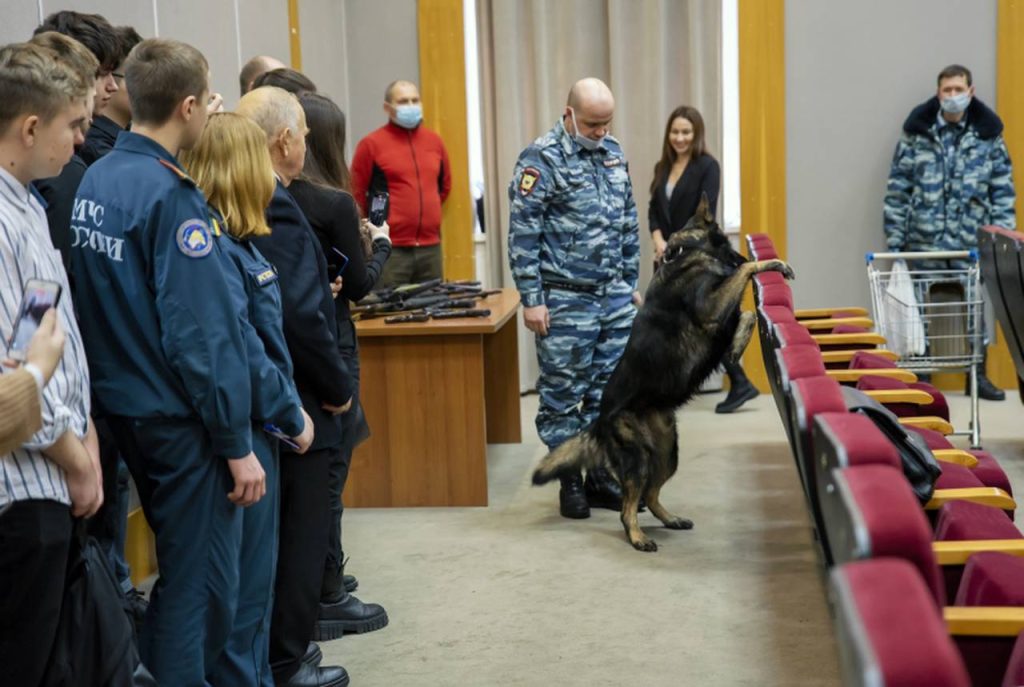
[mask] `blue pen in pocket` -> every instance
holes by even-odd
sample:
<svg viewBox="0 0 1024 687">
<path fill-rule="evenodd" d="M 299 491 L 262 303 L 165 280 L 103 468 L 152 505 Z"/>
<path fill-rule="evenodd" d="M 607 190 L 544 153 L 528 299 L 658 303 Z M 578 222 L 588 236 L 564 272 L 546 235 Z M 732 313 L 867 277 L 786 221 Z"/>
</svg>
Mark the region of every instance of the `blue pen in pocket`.
<svg viewBox="0 0 1024 687">
<path fill-rule="evenodd" d="M 297 444 L 277 426 L 271 423 L 266 423 L 263 430 L 268 434 L 277 438 L 283 443 L 296 451 L 300 449 L 299 445 Z"/>
</svg>

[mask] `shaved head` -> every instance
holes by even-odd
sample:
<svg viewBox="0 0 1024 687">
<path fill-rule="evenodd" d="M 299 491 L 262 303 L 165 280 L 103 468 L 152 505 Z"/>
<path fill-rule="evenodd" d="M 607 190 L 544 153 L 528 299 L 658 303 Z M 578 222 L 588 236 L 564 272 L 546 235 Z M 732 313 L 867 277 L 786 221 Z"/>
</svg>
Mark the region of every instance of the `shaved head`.
<svg viewBox="0 0 1024 687">
<path fill-rule="evenodd" d="M 257 56 L 250 59 L 243 67 L 240 73 L 239 81 L 241 94 L 244 95 L 252 89 L 252 84 L 258 77 L 267 72 L 276 69 L 288 67 L 283 63 L 272 56 Z"/>
<path fill-rule="evenodd" d="M 418 86 L 411 81 L 403 80 L 397 80 L 392 82 L 387 86 L 385 94 L 385 102 L 394 104 L 395 100 L 396 90 L 404 94 L 408 92 L 414 92 L 417 99 L 419 96 Z"/>
<path fill-rule="evenodd" d="M 611 91 L 605 83 L 597 78 L 589 77 L 577 81 L 570 90 L 563 118 L 563 122 L 569 134 L 575 134 L 598 141 L 607 135 L 614 112 L 615 102 Z"/>
</svg>

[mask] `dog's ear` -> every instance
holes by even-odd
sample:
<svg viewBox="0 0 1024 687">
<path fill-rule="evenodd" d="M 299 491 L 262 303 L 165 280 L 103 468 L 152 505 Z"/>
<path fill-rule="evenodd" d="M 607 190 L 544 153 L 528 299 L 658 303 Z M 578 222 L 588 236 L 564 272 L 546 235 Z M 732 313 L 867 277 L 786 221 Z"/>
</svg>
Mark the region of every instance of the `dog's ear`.
<svg viewBox="0 0 1024 687">
<path fill-rule="evenodd" d="M 697 210 L 696 215 L 704 224 L 709 225 L 714 223 L 714 216 L 710 209 L 710 202 L 706 192 L 702 192 L 700 201 Z"/>
</svg>

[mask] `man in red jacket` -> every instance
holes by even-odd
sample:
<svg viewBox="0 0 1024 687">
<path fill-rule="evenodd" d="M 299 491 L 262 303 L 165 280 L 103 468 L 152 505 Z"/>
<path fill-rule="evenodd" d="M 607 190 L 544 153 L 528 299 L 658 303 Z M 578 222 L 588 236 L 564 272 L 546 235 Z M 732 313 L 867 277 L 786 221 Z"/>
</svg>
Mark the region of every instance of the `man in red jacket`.
<svg viewBox="0 0 1024 687">
<path fill-rule="evenodd" d="M 390 120 L 386 125 L 372 132 L 359 142 L 351 166 L 353 194 L 365 216 L 375 193 L 389 193 L 389 213 L 386 219 L 391 229 L 392 253 L 379 282 L 383 286 L 395 286 L 442 277 L 441 226 L 442 204 L 450 192 L 451 178 L 448 156 L 440 136 L 422 125 L 422 109 L 418 87 L 411 82 L 399 80 L 387 86 L 383 108 Z"/>
</svg>

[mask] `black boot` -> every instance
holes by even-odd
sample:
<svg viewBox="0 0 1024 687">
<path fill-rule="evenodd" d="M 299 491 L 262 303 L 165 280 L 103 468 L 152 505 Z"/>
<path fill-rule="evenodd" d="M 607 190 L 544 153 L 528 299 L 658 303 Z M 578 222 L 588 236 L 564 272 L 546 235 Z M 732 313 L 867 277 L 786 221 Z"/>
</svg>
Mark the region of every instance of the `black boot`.
<svg viewBox="0 0 1024 687">
<path fill-rule="evenodd" d="M 590 510 L 584 490 L 582 475 L 578 472 L 568 476 L 560 477 L 561 487 L 559 494 L 560 512 L 563 517 L 574 519 L 584 519 L 590 517 Z"/>
<path fill-rule="evenodd" d="M 319 645 L 314 642 L 310 642 L 304 655 L 301 660 L 301 664 L 313 667 L 318 667 L 322 661 L 322 651 L 319 646 Z"/>
<path fill-rule="evenodd" d="M 325 570 L 322 586 L 321 595 L 321 602 L 329 603 L 339 600 L 345 592 L 350 593 L 354 592 L 358 587 L 358 579 L 351 575 L 345 574 L 345 568 L 347 564 L 347 560 L 342 552 L 343 562 L 340 568 L 334 568 L 328 562 L 328 566 Z"/>
<path fill-rule="evenodd" d="M 991 380 L 987 377 L 986 371 L 987 361 L 987 349 L 986 349 L 981 363 L 977 365 L 977 373 L 978 397 L 985 400 L 994 401 L 1001 401 L 1005 400 L 1005 392 L 994 385 Z M 970 396 L 970 377 L 968 375 L 965 381 L 965 394 Z"/>
<path fill-rule="evenodd" d="M 595 468 L 587 471 L 585 482 L 585 492 L 588 504 L 592 508 L 602 508 L 621 512 L 623 495 L 621 487 L 606 468 Z"/>
<path fill-rule="evenodd" d="M 298 671 L 284 683 L 278 683 L 276 687 L 346 687 L 351 682 L 346 670 L 339 666 L 326 667 L 312 666 L 302 663 Z"/>
<path fill-rule="evenodd" d="M 382 606 L 373 603 L 367 604 L 350 594 L 346 593 L 337 601 L 332 603 L 321 603 L 313 639 L 317 641 L 325 641 L 339 638 L 348 633 L 367 633 L 384 628 L 388 623 L 388 616 Z"/>
<path fill-rule="evenodd" d="M 759 395 L 759 391 L 755 388 L 746 376 L 741 365 L 737 362 L 725 362 L 723 363 L 730 380 L 730 389 L 725 399 L 716 405 L 715 412 L 719 414 L 726 414 L 731 413 L 740 408 L 743 404 Z"/>
</svg>

